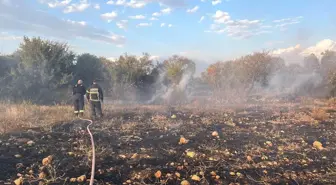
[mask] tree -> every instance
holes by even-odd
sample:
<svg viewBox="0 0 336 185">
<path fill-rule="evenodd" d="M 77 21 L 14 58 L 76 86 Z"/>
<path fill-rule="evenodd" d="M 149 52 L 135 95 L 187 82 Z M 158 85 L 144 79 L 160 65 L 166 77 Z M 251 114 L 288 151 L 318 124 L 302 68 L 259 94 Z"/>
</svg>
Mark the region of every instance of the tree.
<svg viewBox="0 0 336 185">
<path fill-rule="evenodd" d="M 131 99 L 133 100 L 141 98 L 142 94 L 140 89 L 144 89 L 147 78 L 147 76 L 151 74 L 154 66 L 149 54 L 144 52 L 143 55 L 139 57 L 125 53 L 125 54 L 119 57 L 119 59 L 109 66 L 109 72 L 111 76 L 111 81 L 113 89 L 113 93 L 117 99 Z"/>
<path fill-rule="evenodd" d="M 88 86 L 91 84 L 94 79 L 99 80 L 105 80 L 107 70 L 105 70 L 105 67 L 102 60 L 96 56 L 88 53 L 85 53 L 78 56 L 77 57 L 76 64 L 74 70 L 74 77 L 75 81 L 82 79 L 85 85 Z"/>
<path fill-rule="evenodd" d="M 178 84 L 181 80 L 183 76 L 183 74 L 185 74 L 187 73 L 192 76 L 195 72 L 196 66 L 195 68 L 195 63 L 191 60 L 185 57 L 180 56 L 176 55 L 173 55 L 173 56 L 164 61 L 164 67 L 167 73 L 167 77 L 173 85 L 174 84 Z"/>
<path fill-rule="evenodd" d="M 18 61 L 14 58 L 10 56 L 0 56 L 0 78 L 1 78 L 9 74 L 11 69 L 17 65 L 18 63 Z"/>
<path fill-rule="evenodd" d="M 309 71 L 315 71 L 319 69 L 320 67 L 319 60 L 316 56 L 315 54 L 310 54 L 310 55 L 305 57 L 303 63 L 304 63 L 304 67 Z"/>
<path fill-rule="evenodd" d="M 48 40 L 43 40 L 39 38 L 35 38 L 29 39 L 28 37 L 24 37 L 23 41 L 14 55 L 19 58 L 19 62 L 16 68 L 12 70 L 10 74 L 11 82 L 8 86 L 8 92 L 14 100 L 25 100 L 27 99 L 37 103 L 50 103 L 56 99 L 60 99 L 61 93 L 56 91 L 56 89 L 60 88 L 70 83 L 72 77 L 73 63 L 75 56 L 73 52 L 69 50 L 69 46 L 65 43 L 61 43 Z"/>
<path fill-rule="evenodd" d="M 327 50 L 323 52 L 322 51 L 321 66 L 323 70 L 327 70 L 334 69 L 336 66 L 336 52 L 334 51 Z"/>
<path fill-rule="evenodd" d="M 54 41 L 48 40 L 43 40 L 39 37 L 34 37 L 31 39 L 25 36 L 17 51 L 17 53 L 20 59 L 20 65 L 22 69 L 30 69 L 39 68 L 44 71 L 46 76 L 41 76 L 41 78 L 51 79 L 47 81 L 40 79 L 52 88 L 56 88 L 68 84 L 71 80 L 72 76 L 72 72 L 74 64 L 75 54 L 69 50 L 69 45 L 66 43 L 62 43 Z"/>
</svg>

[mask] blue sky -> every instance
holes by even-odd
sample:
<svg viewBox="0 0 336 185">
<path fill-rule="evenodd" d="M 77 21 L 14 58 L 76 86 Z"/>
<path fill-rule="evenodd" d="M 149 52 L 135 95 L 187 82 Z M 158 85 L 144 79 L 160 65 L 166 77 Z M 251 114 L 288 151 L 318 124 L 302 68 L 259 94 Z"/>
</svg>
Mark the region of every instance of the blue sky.
<svg viewBox="0 0 336 185">
<path fill-rule="evenodd" d="M 125 52 L 138 55 L 144 52 L 149 52 L 152 56 L 165 57 L 174 54 L 181 54 L 205 64 L 213 63 L 219 60 L 226 60 L 255 51 L 259 51 L 263 49 L 279 49 L 283 47 L 283 51 L 299 44 L 301 53 L 305 48 L 316 46 L 321 40 L 330 39 L 326 47 L 334 46 L 332 41 L 336 40 L 336 14 L 334 10 L 336 6 L 336 1 L 331 0 L 191 0 L 44 0 L 0 0 L 0 52 L 7 53 L 14 51 L 17 47 L 23 35 L 43 37 L 68 42 L 77 53 L 89 52 L 100 56 L 111 57 L 117 57 Z"/>
</svg>

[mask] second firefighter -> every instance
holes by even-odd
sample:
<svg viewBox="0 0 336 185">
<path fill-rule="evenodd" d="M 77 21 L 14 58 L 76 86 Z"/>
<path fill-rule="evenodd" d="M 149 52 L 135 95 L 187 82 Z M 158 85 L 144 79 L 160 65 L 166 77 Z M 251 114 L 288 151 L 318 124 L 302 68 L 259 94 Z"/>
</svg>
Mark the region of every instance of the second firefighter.
<svg viewBox="0 0 336 185">
<path fill-rule="evenodd" d="M 86 94 L 87 100 L 89 101 L 91 109 L 91 119 L 95 119 L 96 117 L 96 112 L 98 113 L 99 117 L 102 117 L 103 115 L 102 113 L 101 102 L 103 102 L 103 92 L 101 87 L 97 84 L 95 80 L 94 80 L 91 86 L 87 89 Z"/>
</svg>

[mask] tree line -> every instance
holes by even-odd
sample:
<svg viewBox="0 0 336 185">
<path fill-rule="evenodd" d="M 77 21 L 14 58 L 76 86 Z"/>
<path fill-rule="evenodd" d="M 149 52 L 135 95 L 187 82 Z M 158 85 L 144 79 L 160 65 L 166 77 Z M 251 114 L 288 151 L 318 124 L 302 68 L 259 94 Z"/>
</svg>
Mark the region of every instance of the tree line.
<svg viewBox="0 0 336 185">
<path fill-rule="evenodd" d="M 0 99 L 15 102 L 28 101 L 43 104 L 51 103 L 70 102 L 71 88 L 78 79 L 82 79 L 87 87 L 95 78 L 102 85 L 106 94 L 114 100 L 126 100 L 136 102 L 153 102 L 153 98 L 157 98 L 163 102 L 166 97 L 180 101 L 190 98 L 190 93 L 205 91 L 212 93 L 211 98 L 229 100 L 247 97 L 252 94 L 268 92 L 272 93 L 311 96 L 334 96 L 336 92 L 336 51 L 324 51 L 320 60 L 313 54 L 304 58 L 303 63 L 288 64 L 282 58 L 273 56 L 268 52 L 257 52 L 229 61 L 220 61 L 210 65 L 198 78 L 193 77 L 196 66 L 195 62 L 183 56 L 174 55 L 163 61 L 154 61 L 148 53 L 144 53 L 140 56 L 130 55 L 126 53 L 122 55 L 116 60 L 112 61 L 104 57 L 99 57 L 89 53 L 77 54 L 71 50 L 69 44 L 51 40 L 44 40 L 39 37 L 30 38 L 25 36 L 16 51 L 9 55 L 0 55 Z"/>
<path fill-rule="evenodd" d="M 143 53 L 140 57 L 133 55 L 125 54 L 120 56 L 116 61 L 112 61 L 104 57 L 99 57 L 89 53 L 75 54 L 67 43 L 50 40 L 44 40 L 39 37 L 34 37 L 30 38 L 25 36 L 16 51 L 9 55 L 4 55 L 0 56 L 0 83 L 1 87 L 0 94 L 1 99 L 16 102 L 24 101 L 28 100 L 35 103 L 59 103 L 61 100 L 69 103 L 71 96 L 71 89 L 78 79 L 82 79 L 85 86 L 89 86 L 94 79 L 98 80 L 107 95 L 116 100 L 145 101 L 151 99 L 157 88 L 159 75 L 163 71 L 167 72 L 160 83 L 167 85 L 172 85 L 179 82 L 185 70 L 190 70 L 195 73 L 194 62 L 184 57 L 175 55 L 162 62 L 153 61 L 148 53 Z"/>
</svg>

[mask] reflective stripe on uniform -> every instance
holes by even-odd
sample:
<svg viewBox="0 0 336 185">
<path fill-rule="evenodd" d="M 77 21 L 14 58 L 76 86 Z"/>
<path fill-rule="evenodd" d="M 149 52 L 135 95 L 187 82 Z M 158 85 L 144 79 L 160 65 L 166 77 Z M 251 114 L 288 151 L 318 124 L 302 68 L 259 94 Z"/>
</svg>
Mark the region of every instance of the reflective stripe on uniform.
<svg viewBox="0 0 336 185">
<path fill-rule="evenodd" d="M 78 111 L 81 113 L 82 113 L 85 111 L 83 110 Z"/>
<path fill-rule="evenodd" d="M 90 96 L 90 100 L 93 101 L 99 101 L 99 89 L 97 88 L 91 88 L 89 91 Z M 96 95 L 98 97 L 94 98 L 92 97 L 92 95 Z"/>
<path fill-rule="evenodd" d="M 74 111 L 74 113 L 78 113 L 80 111 Z"/>
<path fill-rule="evenodd" d="M 92 93 L 98 93 L 98 88 L 91 88 L 89 92 Z"/>
<path fill-rule="evenodd" d="M 90 101 L 99 102 L 101 100 L 91 99 L 90 100 Z"/>
</svg>

